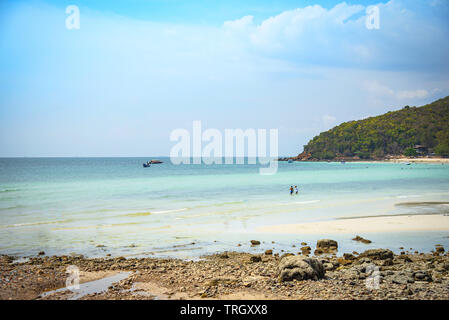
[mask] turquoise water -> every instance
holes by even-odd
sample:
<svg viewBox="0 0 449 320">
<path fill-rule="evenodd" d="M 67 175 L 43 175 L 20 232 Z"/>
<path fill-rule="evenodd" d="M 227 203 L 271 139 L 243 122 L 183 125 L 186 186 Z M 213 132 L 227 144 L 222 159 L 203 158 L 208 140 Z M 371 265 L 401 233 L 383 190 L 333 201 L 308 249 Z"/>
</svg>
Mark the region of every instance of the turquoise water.
<svg viewBox="0 0 449 320">
<path fill-rule="evenodd" d="M 258 165 L 172 165 L 169 158 L 161 158 L 165 163 L 144 169 L 141 164 L 152 158 L 2 158 L 0 162 L 0 252 L 23 256 L 32 255 L 42 250 L 49 254 L 81 253 L 89 256 L 118 255 L 196 257 L 202 254 L 225 250 L 260 250 L 272 246 L 271 241 L 275 241 L 277 246 L 286 250 L 294 243 L 307 240 L 314 243 L 319 236 L 254 234 L 254 228 L 265 225 L 319 221 L 349 217 L 398 214 L 449 214 L 448 204 L 423 205 L 419 202 L 449 202 L 449 165 L 433 164 L 353 163 L 292 163 L 280 162 L 278 172 L 270 176 L 260 175 Z M 373 245 L 397 249 L 401 246 L 411 246 L 415 249 L 430 250 L 437 243 L 448 245 L 448 232 L 438 232 L 391 234 L 369 234 L 370 239 L 377 239 Z M 358 249 L 359 244 L 351 243 L 349 236 L 337 235 L 344 249 Z M 259 248 L 249 248 L 246 242 L 255 237 L 266 242 Z M 289 196 L 289 185 L 299 185 L 300 195 Z"/>
</svg>

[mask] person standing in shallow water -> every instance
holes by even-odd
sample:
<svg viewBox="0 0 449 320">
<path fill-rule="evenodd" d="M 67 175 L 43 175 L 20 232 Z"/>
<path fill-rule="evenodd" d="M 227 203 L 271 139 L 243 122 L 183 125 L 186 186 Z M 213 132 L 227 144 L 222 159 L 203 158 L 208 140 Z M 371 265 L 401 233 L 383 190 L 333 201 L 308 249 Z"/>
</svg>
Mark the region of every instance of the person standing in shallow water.
<svg viewBox="0 0 449 320">
<path fill-rule="evenodd" d="M 298 188 L 299 187 L 295 186 L 295 190 L 296 196 L 298 193 Z"/>
<path fill-rule="evenodd" d="M 293 195 L 293 186 L 291 186 L 290 189 L 290 195 Z"/>
</svg>

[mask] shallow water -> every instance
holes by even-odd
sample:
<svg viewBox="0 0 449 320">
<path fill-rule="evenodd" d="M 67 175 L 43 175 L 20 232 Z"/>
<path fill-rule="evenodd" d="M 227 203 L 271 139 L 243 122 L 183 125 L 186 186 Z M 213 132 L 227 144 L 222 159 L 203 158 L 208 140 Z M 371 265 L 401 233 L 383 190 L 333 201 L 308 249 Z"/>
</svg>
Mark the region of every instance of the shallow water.
<svg viewBox="0 0 449 320">
<path fill-rule="evenodd" d="M 79 284 L 79 289 L 71 289 L 72 294 L 68 300 L 77 300 L 87 295 L 94 294 L 103 293 L 101 292 L 106 292 L 111 285 L 127 278 L 132 272 L 121 272 L 112 276 L 106 277 L 100 279 Z M 42 298 L 55 293 L 68 291 L 68 288 L 64 287 L 56 290 L 46 292 L 40 295 Z"/>
<path fill-rule="evenodd" d="M 449 165 L 433 164 L 355 163 L 292 163 L 280 162 L 277 174 L 270 176 L 259 175 L 259 165 L 173 165 L 166 157 L 163 164 L 143 168 L 142 163 L 152 158 L 17 158 L 13 159 L 0 159 L 0 252 L 21 256 L 33 255 L 42 250 L 49 254 L 69 254 L 74 252 L 92 256 L 116 255 L 135 256 L 163 256 L 194 258 L 203 254 L 226 250 L 262 250 L 248 247 L 247 242 L 255 236 L 268 243 L 275 241 L 278 248 L 289 248 L 293 242 L 304 241 L 313 243 L 323 235 L 310 236 L 286 235 L 262 235 L 254 233 L 254 228 L 263 225 L 309 222 L 352 217 L 405 214 L 449 214 Z M 436 243 L 448 245 L 448 232 L 380 235 L 373 245 L 394 248 L 402 246 L 431 250 Z M 336 236 L 348 250 L 357 250 L 359 244 L 350 241 L 350 236 Z M 289 185 L 299 185 L 299 195 L 289 196 Z M 371 240 L 377 235 L 365 235 Z"/>
</svg>

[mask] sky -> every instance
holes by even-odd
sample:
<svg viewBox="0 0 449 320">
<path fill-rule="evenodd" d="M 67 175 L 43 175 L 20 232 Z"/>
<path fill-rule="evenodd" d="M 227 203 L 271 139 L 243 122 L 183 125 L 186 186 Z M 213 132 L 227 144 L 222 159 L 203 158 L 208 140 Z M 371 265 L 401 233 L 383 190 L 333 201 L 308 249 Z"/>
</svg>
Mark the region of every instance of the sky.
<svg viewBox="0 0 449 320">
<path fill-rule="evenodd" d="M 167 156 L 174 144 L 169 138 L 172 131 L 181 127 L 192 131 L 192 121 L 201 120 L 203 129 L 279 129 L 279 155 L 297 155 L 312 137 L 343 122 L 377 115 L 409 105 L 420 106 L 449 95 L 449 0 L 399 0 L 381 1 L 359 0 L 344 2 L 337 0 L 282 1 L 242 0 L 137 0 L 121 1 L 91 0 L 51 1 L 1 0 L 0 8 L 0 157 L 105 156 Z M 67 5 L 77 5 L 80 13 L 80 29 L 67 29 Z M 379 9 L 379 28 L 366 28 L 367 8 L 374 5 Z"/>
</svg>

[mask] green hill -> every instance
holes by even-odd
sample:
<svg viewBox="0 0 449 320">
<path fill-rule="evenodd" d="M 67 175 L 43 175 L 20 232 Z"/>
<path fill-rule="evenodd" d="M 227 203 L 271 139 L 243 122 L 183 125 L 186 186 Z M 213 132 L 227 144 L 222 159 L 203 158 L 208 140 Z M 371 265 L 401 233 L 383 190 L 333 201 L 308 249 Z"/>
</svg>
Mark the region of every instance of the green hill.
<svg viewBox="0 0 449 320">
<path fill-rule="evenodd" d="M 304 148 L 304 152 L 297 157 L 297 159 L 315 159 L 319 160 L 341 158 L 379 159 L 389 155 L 414 155 L 415 151 L 413 147 L 417 145 L 423 145 L 431 152 L 441 156 L 449 156 L 449 96 L 422 107 L 411 107 L 407 106 L 400 110 L 391 112 L 378 116 L 356 121 L 345 122 L 313 138 Z"/>
</svg>

